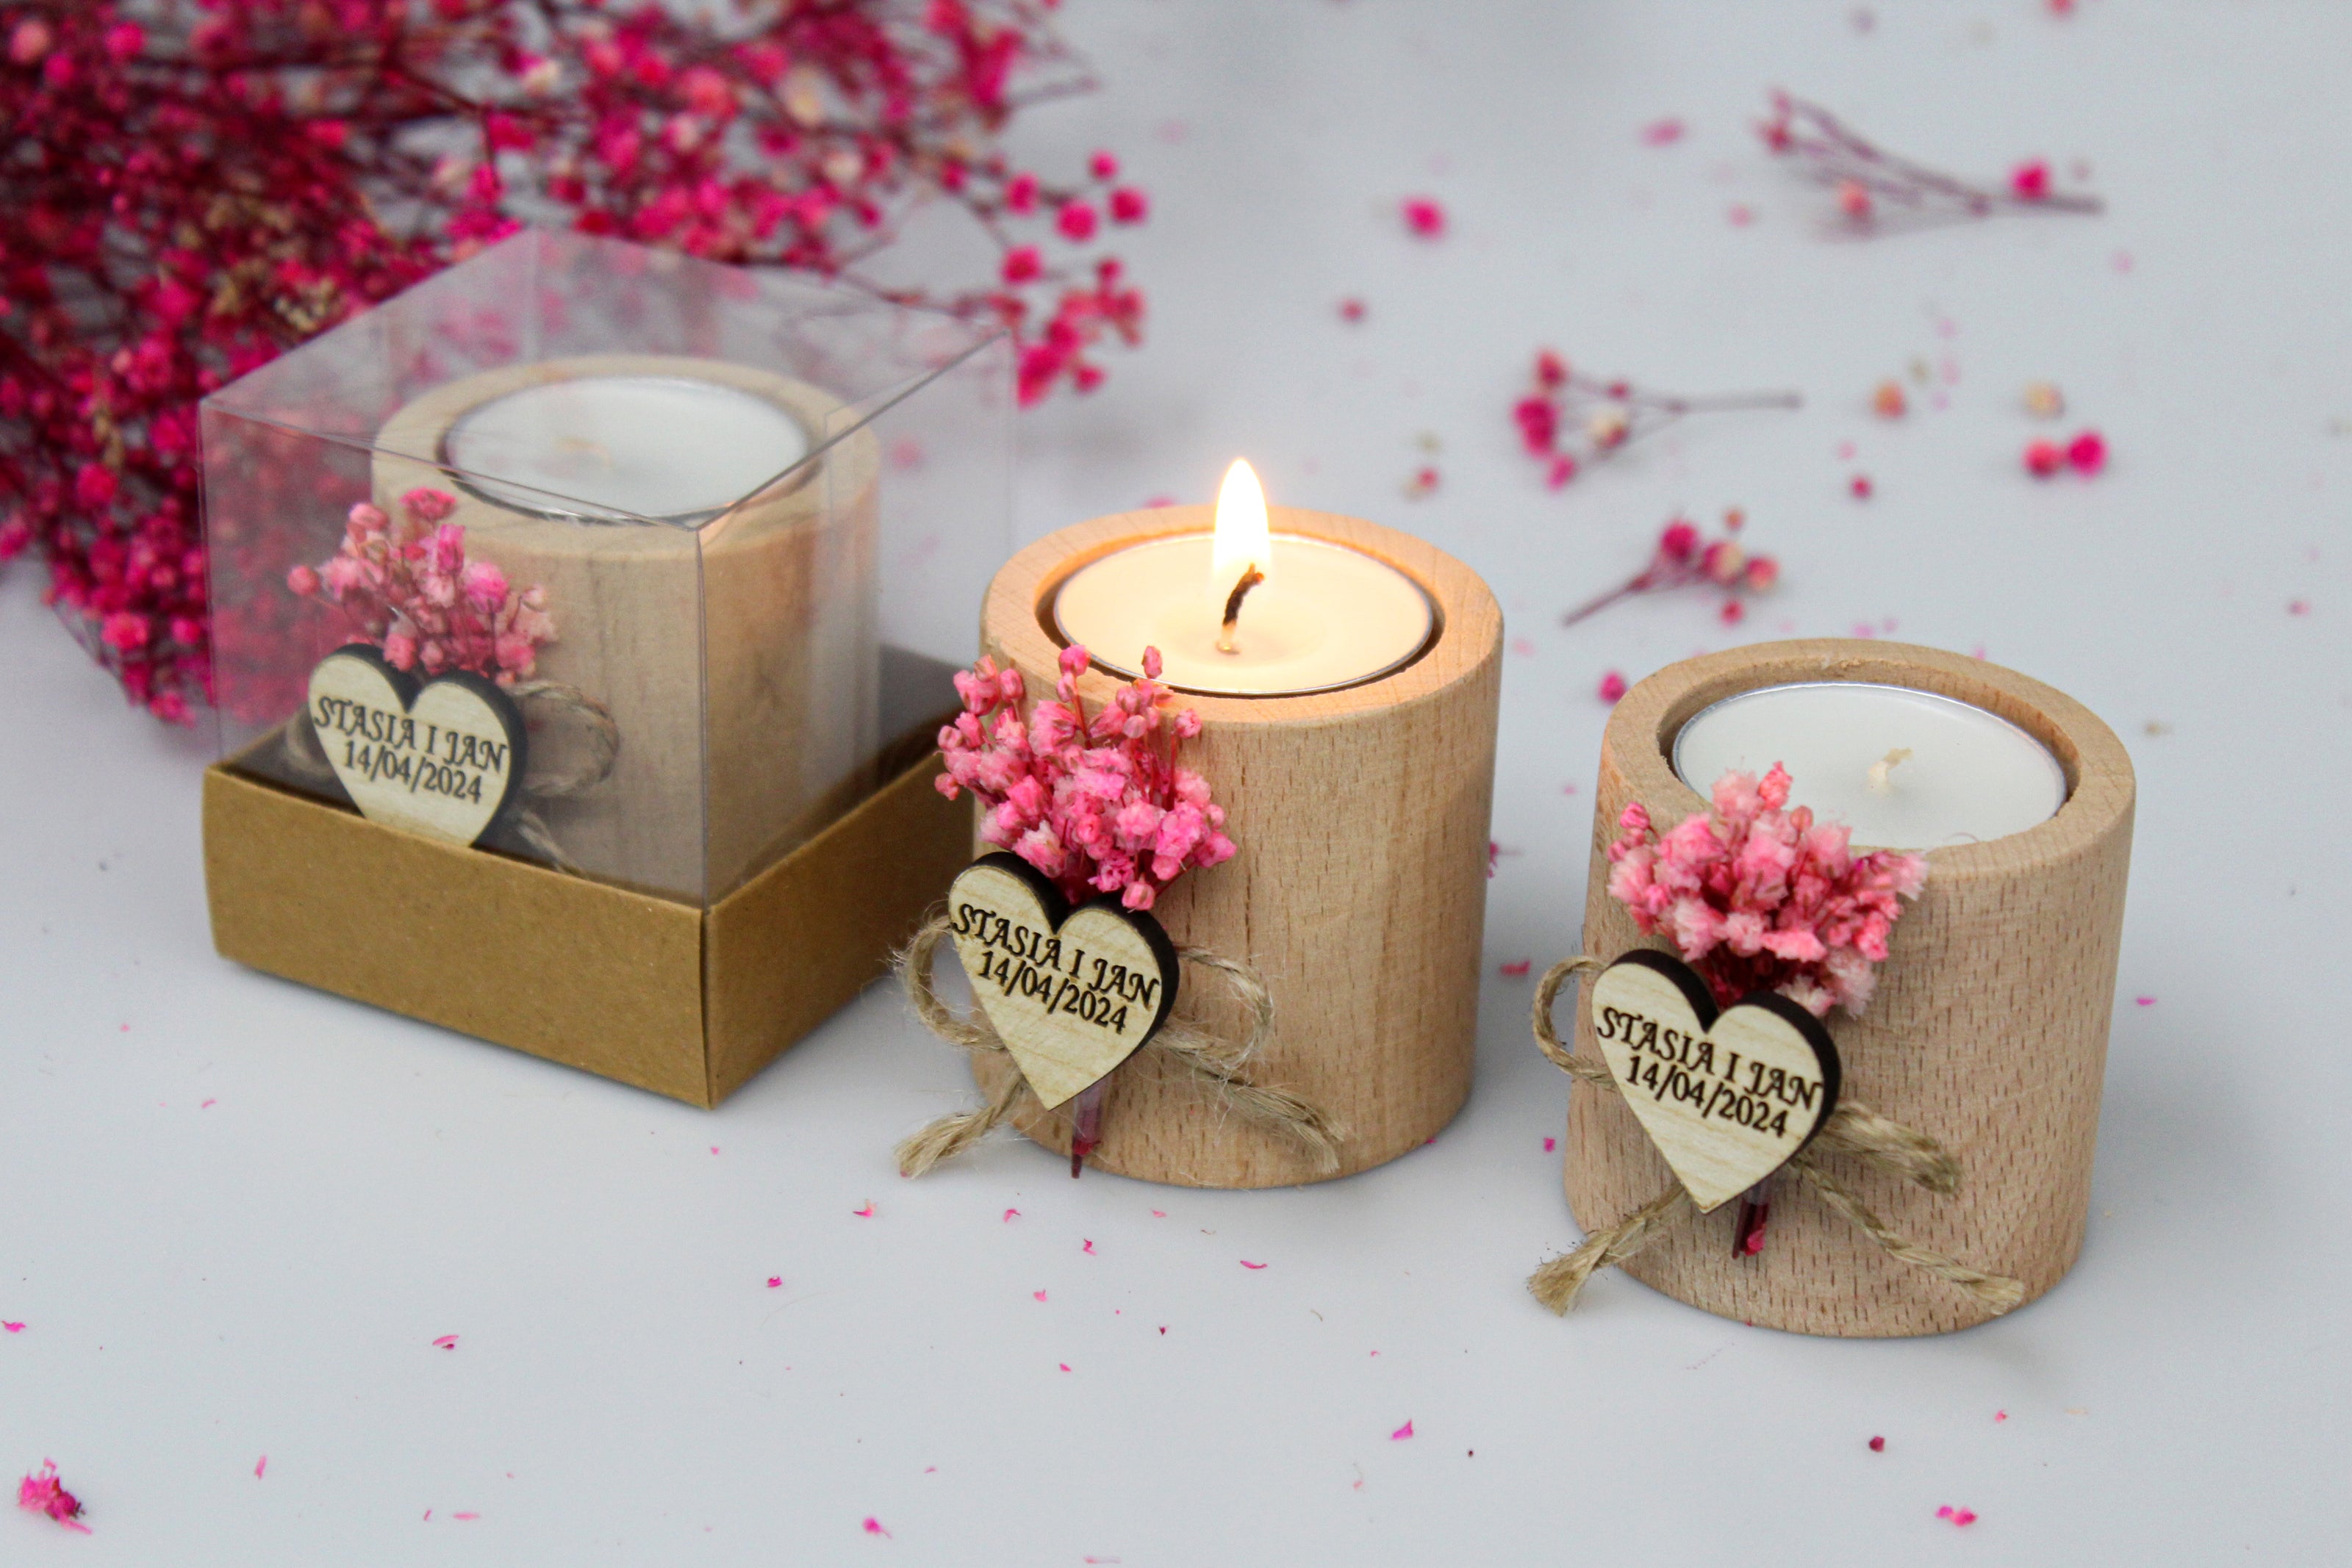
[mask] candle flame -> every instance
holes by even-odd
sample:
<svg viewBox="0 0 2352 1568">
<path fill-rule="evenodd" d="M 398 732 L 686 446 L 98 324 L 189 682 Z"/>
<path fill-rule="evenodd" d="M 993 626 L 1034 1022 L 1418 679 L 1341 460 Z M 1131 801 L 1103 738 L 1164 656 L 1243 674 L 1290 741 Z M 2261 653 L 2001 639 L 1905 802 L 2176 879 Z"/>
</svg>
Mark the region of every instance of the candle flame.
<svg viewBox="0 0 2352 1568">
<path fill-rule="evenodd" d="M 1252 568 L 1270 577 L 1273 563 L 1267 507 L 1260 483 L 1246 461 L 1235 460 L 1223 481 L 1216 507 L 1211 576 L 1221 599 L 1243 572 Z"/>
</svg>

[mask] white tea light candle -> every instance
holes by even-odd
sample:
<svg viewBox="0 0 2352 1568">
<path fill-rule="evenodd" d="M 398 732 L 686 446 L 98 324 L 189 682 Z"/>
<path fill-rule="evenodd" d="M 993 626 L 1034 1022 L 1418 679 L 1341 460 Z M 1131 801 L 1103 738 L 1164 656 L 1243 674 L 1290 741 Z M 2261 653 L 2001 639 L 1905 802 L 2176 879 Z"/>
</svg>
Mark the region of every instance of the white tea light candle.
<svg viewBox="0 0 2352 1568">
<path fill-rule="evenodd" d="M 468 410 L 450 429 L 445 440 L 445 461 L 489 499 L 530 511 L 616 520 L 655 519 L 698 524 L 751 496 L 808 455 L 812 444 L 802 422 L 772 400 L 717 382 L 676 375 L 625 374 L 576 377 L 524 387 Z"/>
<path fill-rule="evenodd" d="M 1726 770 L 1761 773 L 1780 763 L 1793 779 L 1792 802 L 1849 827 L 1855 847 L 1924 850 L 2007 837 L 2045 821 L 2065 802 L 2065 771 L 2047 748 L 2018 727 L 1981 708 L 1933 692 L 1864 682 L 1810 682 L 1759 688 L 1721 700 L 1695 716 L 1676 732 L 1672 759 L 1675 774 L 1704 796 Z"/>
<path fill-rule="evenodd" d="M 1087 647 L 1098 667 L 1131 678 L 1140 672 L 1144 647 L 1160 650 L 1163 683 L 1186 692 L 1244 696 L 1294 695 L 1335 689 L 1381 677 L 1413 661 L 1430 641 L 1435 620 L 1429 595 L 1405 572 L 1346 543 L 1270 530 L 1262 492 L 1244 464 L 1236 463 L 1220 496 L 1213 533 L 1176 534 L 1136 542 L 1079 568 L 1061 585 L 1052 603 L 1053 621 L 1063 641 Z M 1245 571 L 1255 568 L 1264 579 L 1243 591 L 1230 638 L 1223 619 Z"/>
</svg>

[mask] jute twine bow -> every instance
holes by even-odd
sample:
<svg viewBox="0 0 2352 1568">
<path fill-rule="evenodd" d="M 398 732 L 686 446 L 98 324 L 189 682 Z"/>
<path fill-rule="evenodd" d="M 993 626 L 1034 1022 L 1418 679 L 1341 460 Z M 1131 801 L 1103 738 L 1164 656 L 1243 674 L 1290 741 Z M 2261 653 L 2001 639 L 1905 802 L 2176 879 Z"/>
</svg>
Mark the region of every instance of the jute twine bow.
<svg viewBox="0 0 2352 1568">
<path fill-rule="evenodd" d="M 1273 1037 L 1276 1009 L 1265 983 L 1245 966 L 1200 948 L 1179 947 L 1181 960 L 1223 981 L 1253 1015 L 1249 1038 L 1238 1045 L 1173 1014 L 1129 1061 L 1148 1057 L 1198 1082 L 1227 1110 L 1287 1137 L 1310 1155 L 1318 1175 L 1337 1174 L 1345 1128 L 1322 1108 L 1289 1091 L 1255 1082 L 1245 1071 Z M 1002 1057 L 1005 1068 L 985 1105 L 941 1116 L 902 1142 L 896 1150 L 901 1176 L 918 1176 L 973 1145 L 1035 1097 L 982 1010 L 962 1018 L 940 998 L 932 979 L 934 959 L 951 931 L 949 916 L 940 913 L 925 924 L 893 961 L 918 1018 L 934 1035 L 975 1057 Z"/>
<path fill-rule="evenodd" d="M 554 716 L 577 716 L 586 745 L 583 757 L 571 769 L 543 768 L 529 762 L 520 788 L 524 795 L 546 801 L 581 794 L 610 776 L 621 748 L 619 728 L 606 707 L 573 686 L 548 681 L 525 681 L 506 689 L 528 720 L 534 708 Z M 282 730 L 281 750 L 289 767 L 299 776 L 321 784 L 337 780 L 306 708 L 290 719 Z M 529 808 L 512 813 L 508 825 L 515 837 L 562 872 L 580 875 L 580 868 L 569 860 L 545 821 Z"/>
<path fill-rule="evenodd" d="M 2001 1315 L 2021 1302 L 2025 1288 L 2019 1280 L 1976 1270 L 1938 1251 L 1912 1243 L 1885 1225 L 1853 1191 L 1821 1165 L 1827 1156 L 1849 1155 L 1883 1173 L 1900 1177 L 1942 1196 L 1958 1191 L 1962 1173 L 1959 1160 L 1932 1137 L 1902 1124 L 1852 1099 L 1843 1097 L 1827 1122 L 1785 1166 L 1891 1257 L 1948 1281 Z M 1545 1307 L 1563 1316 L 1573 1306 L 1588 1280 L 1600 1269 L 1622 1264 L 1696 1213 L 1689 1197 L 1678 1180 L 1667 1191 L 1622 1219 L 1588 1237 L 1574 1251 L 1547 1261 L 1528 1280 L 1528 1289 Z M 1556 1034 L 1551 1015 L 1559 992 L 1571 977 L 1596 973 L 1607 966 L 1601 958 L 1582 955 L 1556 964 L 1541 979 L 1533 1004 L 1533 1029 L 1538 1047 L 1553 1063 L 1579 1082 L 1613 1093 L 1622 1092 L 1608 1066 L 1574 1057 Z"/>
</svg>

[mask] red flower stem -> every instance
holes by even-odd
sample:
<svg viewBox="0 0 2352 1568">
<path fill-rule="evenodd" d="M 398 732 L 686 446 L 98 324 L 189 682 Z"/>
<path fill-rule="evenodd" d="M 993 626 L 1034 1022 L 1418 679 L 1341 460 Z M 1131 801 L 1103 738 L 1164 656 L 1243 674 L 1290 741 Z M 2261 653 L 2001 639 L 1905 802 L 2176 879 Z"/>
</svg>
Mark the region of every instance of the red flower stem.
<svg viewBox="0 0 2352 1568">
<path fill-rule="evenodd" d="M 1742 1195 L 1736 1222 L 1733 1247 L 1734 1259 L 1746 1259 L 1759 1256 L 1765 1243 L 1767 1224 L 1770 1208 L 1770 1177 L 1767 1176 Z"/>
<path fill-rule="evenodd" d="M 1074 1101 L 1074 1132 L 1071 1147 L 1070 1170 L 1073 1180 L 1080 1177 L 1087 1159 L 1099 1145 L 1102 1107 L 1108 1082 L 1100 1079 L 1081 1092 Z"/>
</svg>

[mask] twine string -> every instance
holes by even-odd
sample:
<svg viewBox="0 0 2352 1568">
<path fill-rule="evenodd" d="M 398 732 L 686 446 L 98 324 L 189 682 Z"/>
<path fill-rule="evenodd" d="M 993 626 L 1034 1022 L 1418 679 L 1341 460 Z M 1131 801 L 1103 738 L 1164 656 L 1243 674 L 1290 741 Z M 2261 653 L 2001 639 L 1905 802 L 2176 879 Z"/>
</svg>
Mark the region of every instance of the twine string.
<svg viewBox="0 0 2352 1568">
<path fill-rule="evenodd" d="M 1218 1103 L 1244 1118 L 1287 1137 L 1308 1155 L 1318 1175 L 1337 1174 L 1344 1129 L 1328 1112 L 1291 1091 L 1257 1082 L 1247 1071 L 1274 1037 L 1274 1002 L 1263 980 L 1248 967 L 1204 949 L 1180 947 L 1179 959 L 1221 979 L 1251 1013 L 1250 1034 L 1238 1044 L 1181 1016 L 1170 1018 L 1139 1051 L 1200 1083 Z M 896 957 L 893 964 L 919 1021 L 935 1036 L 975 1057 L 1002 1057 L 1008 1067 L 983 1106 L 940 1117 L 900 1143 L 896 1151 L 901 1176 L 914 1177 L 966 1151 L 1023 1109 L 1037 1103 L 1004 1044 L 981 1009 L 961 1017 L 939 996 L 932 976 L 936 956 L 950 937 L 950 920 L 941 913 L 928 920 Z"/>
<path fill-rule="evenodd" d="M 584 793 L 609 778 L 618 759 L 621 733 L 608 708 L 574 686 L 549 681 L 519 682 L 508 691 L 528 720 L 535 707 L 550 716 L 578 719 L 577 728 L 587 743 L 584 756 L 570 768 L 541 768 L 535 758 L 527 758 L 520 792 L 540 800 L 556 800 Z M 280 752 L 289 768 L 299 778 L 322 786 L 338 780 L 306 708 L 297 713 L 281 730 Z M 570 860 L 549 824 L 530 807 L 513 811 L 508 823 L 515 837 L 561 872 L 582 875 L 581 868 Z"/>
<path fill-rule="evenodd" d="M 1895 1121 L 1858 1100 L 1842 1099 L 1836 1110 L 1788 1166 L 1825 1203 L 1894 1259 L 1948 1281 L 2001 1315 L 2022 1302 L 2022 1281 L 1975 1270 L 1942 1253 L 1912 1242 L 1887 1226 L 1853 1191 L 1820 1165 L 1822 1156 L 1843 1155 L 1942 1196 L 1957 1192 L 1963 1174 L 1959 1159 L 1931 1136 Z M 1678 1181 L 1668 1190 L 1625 1218 L 1593 1234 L 1572 1251 L 1547 1261 L 1528 1280 L 1528 1289 L 1547 1309 L 1564 1316 L 1595 1271 L 1622 1263 L 1696 1213 Z M 1533 1032 L 1541 1053 L 1573 1079 L 1618 1094 L 1622 1091 L 1606 1064 L 1578 1058 L 1561 1042 L 1552 1017 L 1559 994 L 1571 979 L 1596 974 L 1607 965 L 1593 955 L 1579 955 L 1553 966 L 1539 981 L 1533 1005 Z"/>
</svg>

